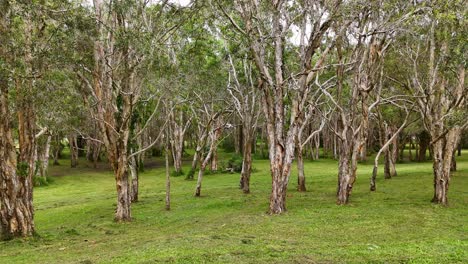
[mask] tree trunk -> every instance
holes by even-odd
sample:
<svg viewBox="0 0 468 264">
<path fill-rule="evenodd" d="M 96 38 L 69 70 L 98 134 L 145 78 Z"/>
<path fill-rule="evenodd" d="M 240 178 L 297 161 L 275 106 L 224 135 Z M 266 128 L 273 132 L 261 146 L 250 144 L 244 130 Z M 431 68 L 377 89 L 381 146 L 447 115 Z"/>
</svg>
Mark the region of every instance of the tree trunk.
<svg viewBox="0 0 468 264">
<path fill-rule="evenodd" d="M 128 170 L 126 159 L 126 155 L 121 155 L 125 157 L 120 157 L 117 167 L 115 171 L 116 186 L 117 192 L 117 206 L 115 216 L 115 221 L 119 222 L 126 221 L 131 221 L 131 206 L 130 208 L 131 201 L 129 193 Z"/>
<path fill-rule="evenodd" d="M 299 145 L 296 149 L 297 151 L 297 163 L 298 177 L 298 181 L 297 190 L 300 192 L 305 192 L 306 190 L 305 177 L 304 168 L 303 151 L 301 147 Z"/>
<path fill-rule="evenodd" d="M 139 186 L 139 173 L 137 163 L 135 156 L 134 156 L 130 158 L 129 164 L 129 168 L 131 176 L 131 182 L 130 199 L 132 203 L 138 202 Z"/>
<path fill-rule="evenodd" d="M 23 145 L 20 162 L 21 163 L 17 164 L 15 145 L 12 134 L 8 101 L 8 83 L 6 75 L 0 70 L 0 221 L 2 238 L 5 239 L 22 236 L 31 236 L 34 232 L 34 215 L 32 191 L 32 174 L 33 164 L 28 164 L 29 156 L 24 151 L 26 150 Z M 32 123 L 27 119 L 22 118 L 20 125 L 20 138 L 24 144 L 24 137 L 28 137 L 29 144 L 34 136 L 33 131 L 25 130 L 26 127 L 31 128 Z M 26 113 L 34 114 L 26 109 Z M 24 113 L 20 115 L 24 117 Z M 0 46 L 0 53 L 2 48 Z"/>
<path fill-rule="evenodd" d="M 456 156 L 455 153 L 455 151 L 452 155 L 452 158 L 450 170 L 451 172 L 453 171 L 457 171 L 457 164 L 455 156 Z"/>
<path fill-rule="evenodd" d="M 450 170 L 452 161 L 452 157 L 454 153 L 460 132 L 460 127 L 456 127 L 450 129 L 446 135 L 432 144 L 433 158 L 434 187 L 434 195 L 432 201 L 434 203 L 445 205 L 448 205 L 448 189 L 450 181 Z M 437 134 L 437 129 L 435 133 L 431 133 L 433 139 Z"/>
<path fill-rule="evenodd" d="M 71 168 L 76 168 L 78 164 L 78 148 L 77 139 L 76 135 L 70 135 L 69 138 L 70 159 L 70 164 Z"/>
<path fill-rule="evenodd" d="M 189 173 L 187 174 L 186 179 L 187 180 L 193 180 L 194 178 L 194 174 L 196 170 L 199 157 L 198 157 L 200 153 L 199 147 L 197 146 L 194 154 L 191 166 L 191 169 Z"/>
<path fill-rule="evenodd" d="M 201 195 L 201 191 L 202 183 L 204 172 L 210 160 L 212 151 L 210 150 L 205 158 L 201 163 L 198 175 L 196 188 L 195 195 L 197 197 L 199 197 Z"/>
<path fill-rule="evenodd" d="M 201 163 L 197 180 L 196 190 L 195 192 L 195 196 L 199 197 L 201 193 L 202 180 L 203 178 L 204 172 L 207 166 L 212 159 L 213 155 L 216 150 L 218 141 L 221 135 L 222 131 L 222 126 L 213 129 L 213 131 L 209 132 L 210 142 L 211 140 L 209 150 L 206 156 L 203 159 L 203 155 L 200 155 L 200 159 Z M 220 120 L 218 119 L 216 123 L 220 126 Z"/>
<path fill-rule="evenodd" d="M 165 167 L 166 185 L 165 204 L 165 208 L 166 210 L 170 210 L 170 180 L 169 161 L 169 156 L 168 152 L 169 150 L 168 142 L 166 142 L 165 149 Z"/>
<path fill-rule="evenodd" d="M 250 193 L 250 180 L 252 165 L 252 142 L 251 135 L 249 135 L 247 131 L 242 132 L 247 134 L 243 136 L 243 140 L 244 140 L 242 149 L 243 151 L 243 159 L 241 175 L 241 184 L 240 184 L 243 191 L 243 193 L 247 194 Z M 243 128 L 243 130 L 247 130 L 249 128 Z"/>
<path fill-rule="evenodd" d="M 40 161 L 40 169 L 39 167 L 40 176 L 46 179 L 46 178 L 48 175 L 48 169 L 50 153 L 50 150 L 52 135 L 48 134 L 47 137 L 44 147 L 44 148 L 41 154 Z"/>
<path fill-rule="evenodd" d="M 316 137 L 315 138 L 315 158 L 313 159 L 318 160 L 319 160 L 320 156 L 320 133 L 317 133 Z"/>
<path fill-rule="evenodd" d="M 218 169 L 218 154 L 216 146 L 215 149 L 213 149 L 211 161 L 211 171 L 217 171 Z"/>
<path fill-rule="evenodd" d="M 356 175 L 357 163 L 358 156 L 359 154 L 359 150 L 357 146 L 353 147 L 353 143 L 347 140 L 343 140 L 340 145 L 339 165 L 338 172 L 337 205 L 343 205 L 348 203 L 355 179 Z"/>
<path fill-rule="evenodd" d="M 426 152 L 430 142 L 430 138 L 429 134 L 425 131 L 424 131 L 419 134 L 419 147 L 418 160 L 419 162 L 426 161 Z"/>
</svg>

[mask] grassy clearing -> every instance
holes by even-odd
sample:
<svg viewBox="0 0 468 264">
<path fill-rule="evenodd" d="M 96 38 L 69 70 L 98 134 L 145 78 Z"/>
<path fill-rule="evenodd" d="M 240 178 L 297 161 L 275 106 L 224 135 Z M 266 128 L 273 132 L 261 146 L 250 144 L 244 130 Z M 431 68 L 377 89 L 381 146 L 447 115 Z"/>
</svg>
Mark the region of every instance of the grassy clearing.
<svg viewBox="0 0 468 264">
<path fill-rule="evenodd" d="M 326 159 L 306 163 L 308 193 L 297 193 L 295 171 L 291 180 L 287 204 L 288 212 L 281 216 L 266 216 L 271 181 L 267 160 L 255 161 L 256 172 L 252 176 L 252 194 L 244 195 L 237 188 L 239 175 L 235 174 L 205 175 L 201 198 L 192 197 L 196 181 L 186 181 L 183 177 L 172 177 L 172 211 L 164 211 L 164 169 L 146 170 L 141 177 L 140 202 L 133 205 L 133 223 L 117 224 L 112 221 L 115 202 L 114 178 L 110 172 L 92 170 L 84 165 L 76 169 L 70 169 L 66 160 L 64 165 L 50 168 L 55 180 L 52 185 L 35 189 L 36 227 L 40 238 L 0 242 L 0 263 L 364 263 L 462 263 L 468 259 L 468 153 L 458 160 L 458 172 L 454 173 L 449 195 L 450 206 L 446 208 L 431 204 L 432 192 L 431 163 L 398 164 L 398 177 L 384 181 L 382 173 L 378 175 L 377 192 L 371 194 L 367 189 L 372 165 L 362 164 L 358 171 L 358 179 L 348 206 L 335 206 L 336 176 L 336 161 Z"/>
</svg>

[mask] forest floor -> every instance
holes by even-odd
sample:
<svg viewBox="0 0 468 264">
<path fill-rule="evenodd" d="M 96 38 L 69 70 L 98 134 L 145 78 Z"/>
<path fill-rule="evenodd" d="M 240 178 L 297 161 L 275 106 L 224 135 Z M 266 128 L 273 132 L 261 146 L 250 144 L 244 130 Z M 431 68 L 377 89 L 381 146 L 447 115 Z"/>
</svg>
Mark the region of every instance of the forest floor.
<svg viewBox="0 0 468 264">
<path fill-rule="evenodd" d="M 238 188 L 239 174 L 214 174 L 205 176 L 201 198 L 194 197 L 195 181 L 186 181 L 183 176 L 172 178 L 171 211 L 164 211 L 165 179 L 163 167 L 147 170 L 141 175 L 140 201 L 132 206 L 133 222 L 123 224 L 113 223 L 116 195 L 113 175 L 109 171 L 91 169 L 83 160 L 79 168 L 71 169 L 68 161 L 62 159 L 61 166 L 51 166 L 51 175 L 55 175 L 53 184 L 34 189 L 35 221 L 38 237 L 0 242 L 0 263 L 462 263 L 468 260 L 468 151 L 464 151 L 463 157 L 458 157 L 458 171 L 453 174 L 449 192 L 450 207 L 443 207 L 429 203 L 433 193 L 431 162 L 397 164 L 398 175 L 390 180 L 383 180 L 382 166 L 378 176 L 376 192 L 369 192 L 370 161 L 359 166 L 358 177 L 348 206 L 336 206 L 335 201 L 337 162 L 329 159 L 307 162 L 305 166 L 308 192 L 302 193 L 296 191 L 296 171 L 292 173 L 288 194 L 287 205 L 288 212 L 279 216 L 267 215 L 271 179 L 267 160 L 255 160 L 251 184 L 251 194 L 245 196 Z"/>
</svg>

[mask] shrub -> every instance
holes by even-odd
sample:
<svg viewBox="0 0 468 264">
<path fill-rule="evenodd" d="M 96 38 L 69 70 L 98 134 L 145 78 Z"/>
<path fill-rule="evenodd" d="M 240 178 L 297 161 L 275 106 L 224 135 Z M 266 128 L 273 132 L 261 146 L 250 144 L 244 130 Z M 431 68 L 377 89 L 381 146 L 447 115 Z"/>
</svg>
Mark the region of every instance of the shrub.
<svg viewBox="0 0 468 264">
<path fill-rule="evenodd" d="M 174 177 L 183 176 L 184 174 L 183 170 L 180 170 L 178 173 L 176 170 L 172 170 L 170 174 L 170 175 Z"/>
<path fill-rule="evenodd" d="M 227 167 L 228 168 L 233 168 L 231 169 L 235 172 L 241 172 L 242 170 L 242 165 L 243 163 L 242 156 L 238 155 L 234 155 L 228 160 Z"/>
</svg>

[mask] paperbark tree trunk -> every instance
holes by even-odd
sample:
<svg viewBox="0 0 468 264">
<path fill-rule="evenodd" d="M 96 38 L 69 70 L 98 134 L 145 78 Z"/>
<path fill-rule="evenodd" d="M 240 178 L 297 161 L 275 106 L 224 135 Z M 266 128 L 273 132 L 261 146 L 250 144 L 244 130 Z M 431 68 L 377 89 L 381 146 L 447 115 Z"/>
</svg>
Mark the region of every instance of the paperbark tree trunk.
<svg viewBox="0 0 468 264">
<path fill-rule="evenodd" d="M 170 180 L 169 161 L 169 153 L 168 155 L 169 149 L 169 144 L 170 143 L 166 142 L 165 147 L 165 171 L 166 181 L 165 188 L 166 186 L 165 201 L 165 208 L 166 210 L 170 210 Z"/>
<path fill-rule="evenodd" d="M 72 135 L 74 134 L 70 135 L 69 134 L 68 140 L 69 138 L 70 157 L 70 164 L 71 168 L 76 168 L 78 164 L 78 148 L 77 139 L 76 135 Z"/>
<path fill-rule="evenodd" d="M 242 138 L 244 142 L 242 143 L 243 158 L 241 176 L 241 184 L 240 184 L 243 191 L 243 193 L 247 194 L 250 193 L 250 179 L 252 167 L 252 139 L 250 134 L 247 127 L 246 129 L 244 125 L 243 130 L 242 128 L 244 136 Z"/>
<path fill-rule="evenodd" d="M 213 152 L 216 148 L 222 131 L 222 126 L 215 128 L 209 133 L 210 139 L 210 146 L 208 152 L 204 158 L 203 155 L 200 155 L 200 162 L 201 162 L 197 180 L 196 190 L 195 192 L 195 196 L 198 197 L 201 195 L 201 191 L 203 176 L 206 168 L 210 162 L 211 158 L 212 158 Z M 218 124 L 222 123 L 218 119 Z"/>
<path fill-rule="evenodd" d="M 432 202 L 443 205 L 448 205 L 448 191 L 450 180 L 450 171 L 451 167 L 452 159 L 460 133 L 460 127 L 455 127 L 450 129 L 444 137 L 431 145 L 433 153 L 433 162 L 434 184 L 434 194 Z"/>
<path fill-rule="evenodd" d="M 298 181 L 297 190 L 300 192 L 305 192 L 306 190 L 305 175 L 304 170 L 304 166 L 303 151 L 302 147 L 298 146 L 297 149 L 297 163 L 298 177 Z"/>
<path fill-rule="evenodd" d="M 32 191 L 32 176 L 33 164 L 27 163 L 31 161 L 32 153 L 28 153 L 31 149 L 31 144 L 34 140 L 33 137 L 27 135 L 28 132 L 34 133 L 26 129 L 33 125 L 25 119 L 25 113 L 21 114 L 23 124 L 20 124 L 20 133 L 23 145 L 27 141 L 27 145 L 21 148 L 21 157 L 18 165 L 16 154 L 14 141 L 12 135 L 8 97 L 7 75 L 0 69 L 0 220 L 2 239 L 8 239 L 21 236 L 32 236 L 35 230 L 34 223 L 34 215 Z M 1 46 L 0 48 L 0 54 L 4 53 Z"/>
<path fill-rule="evenodd" d="M 212 170 L 210 171 L 217 171 L 218 169 L 218 153 L 217 148 L 216 146 L 213 150 L 212 155 L 212 157 L 210 161 L 211 165 L 210 169 Z"/>
<path fill-rule="evenodd" d="M 170 144 L 171 142 L 172 155 L 174 163 L 174 169 L 177 175 L 182 174 L 182 159 L 184 147 L 185 134 L 190 124 L 191 119 L 187 120 L 184 124 L 184 113 L 180 110 L 175 110 L 170 113 L 171 127 L 171 132 L 170 137 L 171 135 Z"/>
<path fill-rule="evenodd" d="M 46 141 L 41 152 L 40 158 L 39 169 L 39 173 L 40 177 L 42 177 L 46 179 L 48 175 L 48 169 L 50 153 L 50 150 L 52 135 L 48 133 Z"/>
<path fill-rule="evenodd" d="M 131 184 L 130 199 L 132 203 L 137 202 L 138 202 L 139 188 L 139 172 L 137 162 L 135 156 L 134 156 L 130 158 L 129 164 L 129 168 L 131 176 Z"/>
</svg>

